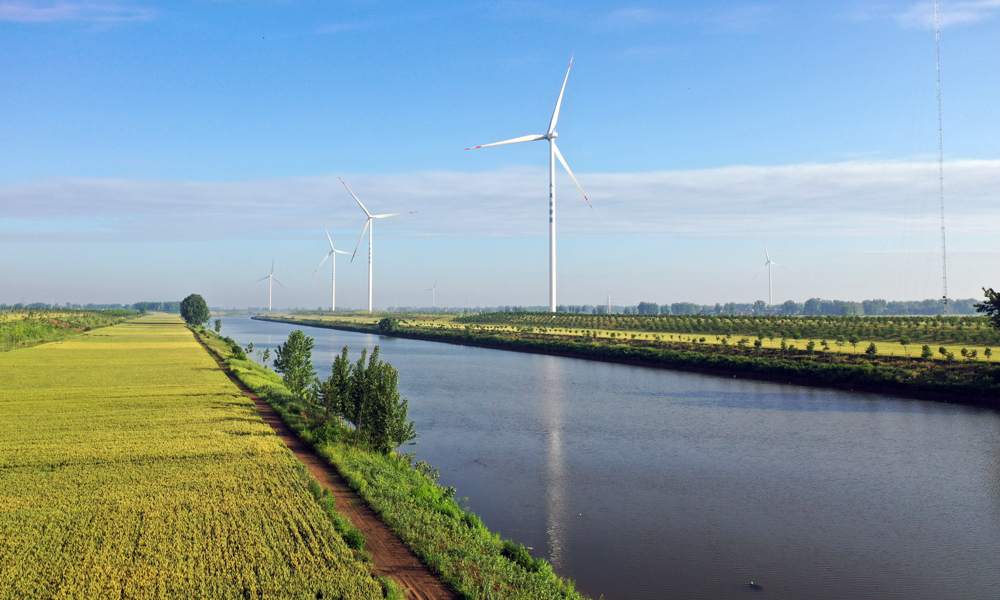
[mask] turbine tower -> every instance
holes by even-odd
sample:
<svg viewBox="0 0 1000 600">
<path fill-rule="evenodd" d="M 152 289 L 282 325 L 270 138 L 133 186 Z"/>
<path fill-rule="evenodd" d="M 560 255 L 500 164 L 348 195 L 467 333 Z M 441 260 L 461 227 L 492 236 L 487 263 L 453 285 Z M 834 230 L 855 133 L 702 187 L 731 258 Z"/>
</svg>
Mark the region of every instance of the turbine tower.
<svg viewBox="0 0 1000 600">
<path fill-rule="evenodd" d="M 265 279 L 269 279 L 269 313 L 272 309 L 272 282 L 276 282 L 283 287 L 285 287 L 273 277 L 274 259 L 272 259 L 272 265 L 270 274 L 256 281 L 259 282 Z"/>
<path fill-rule="evenodd" d="M 434 286 L 431 288 L 424 291 L 431 291 L 432 293 L 432 309 L 435 308 L 436 292 L 436 288 L 437 280 L 435 280 Z"/>
<path fill-rule="evenodd" d="M 549 297 L 550 312 L 556 312 L 556 251 L 555 200 L 555 159 L 557 158 L 583 195 L 588 204 L 593 208 L 588 198 L 563 157 L 555 142 L 558 135 L 555 129 L 559 114 L 564 91 L 573 60 L 572 56 L 552 115 L 548 129 L 546 134 L 528 135 L 504 141 L 467 148 L 466 150 L 482 148 L 493 146 L 542 140 L 547 140 L 549 144 L 549 247 L 550 286 Z"/>
<path fill-rule="evenodd" d="M 384 218 L 406 214 L 412 214 L 418 211 L 413 211 L 397 213 L 376 215 L 371 215 L 367 209 L 344 181 L 340 179 L 342 183 L 366 214 L 367 219 L 352 258 L 352 263 L 355 257 L 361 241 L 364 237 L 366 232 L 370 227 L 369 240 L 368 282 L 368 311 L 371 312 L 373 308 L 372 299 L 372 255 L 373 245 L 372 241 L 373 235 L 373 219 Z"/>
<path fill-rule="evenodd" d="M 331 308 L 331 312 L 335 311 L 336 274 L 336 254 L 343 254 L 348 255 L 352 253 L 335 249 L 324 221 L 323 224 L 331 249 L 317 268 L 312 275 L 314 275 L 331 256 L 333 256 L 332 265 L 332 285 Z"/>
</svg>

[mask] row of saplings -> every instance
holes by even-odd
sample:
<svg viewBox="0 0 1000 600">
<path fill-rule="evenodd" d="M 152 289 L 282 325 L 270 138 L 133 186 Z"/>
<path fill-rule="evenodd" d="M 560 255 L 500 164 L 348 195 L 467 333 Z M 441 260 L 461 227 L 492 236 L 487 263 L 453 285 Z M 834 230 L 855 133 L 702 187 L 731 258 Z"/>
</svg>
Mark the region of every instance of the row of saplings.
<svg viewBox="0 0 1000 600">
<path fill-rule="evenodd" d="M 273 369 L 281 374 L 286 387 L 298 398 L 300 406 L 315 440 L 320 443 L 338 441 L 343 435 L 351 435 L 354 443 L 365 446 L 375 451 L 386 454 L 405 444 L 413 444 L 417 435 L 414 421 L 407 421 L 408 399 L 401 399 L 398 390 L 398 371 L 379 357 L 380 348 L 376 346 L 370 355 L 363 349 L 360 359 L 352 364 L 349 359 L 347 346 L 334 358 L 331 375 L 326 381 L 317 378 L 312 362 L 313 339 L 299 330 L 292 332 L 286 342 L 277 348 Z M 353 433 L 343 426 L 345 422 L 353 426 Z"/>
</svg>

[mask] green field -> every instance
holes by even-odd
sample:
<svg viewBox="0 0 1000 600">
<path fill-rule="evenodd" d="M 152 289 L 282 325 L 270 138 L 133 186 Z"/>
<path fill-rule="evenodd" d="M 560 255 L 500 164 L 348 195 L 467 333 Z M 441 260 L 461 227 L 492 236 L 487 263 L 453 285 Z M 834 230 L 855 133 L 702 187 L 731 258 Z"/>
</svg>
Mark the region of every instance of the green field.
<svg viewBox="0 0 1000 600">
<path fill-rule="evenodd" d="M 152 316 L 74 336 L 68 340 L 0 354 L 0 598 L 382 598 L 382 591 L 366 564 L 355 559 L 307 487 L 306 476 L 296 460 L 175 316 Z"/>
<path fill-rule="evenodd" d="M 115 309 L 103 310 L 68 309 L 0 308 L 0 352 L 29 347 L 41 343 L 64 339 L 82 332 L 121 323 L 138 315 L 136 311 Z"/>
</svg>

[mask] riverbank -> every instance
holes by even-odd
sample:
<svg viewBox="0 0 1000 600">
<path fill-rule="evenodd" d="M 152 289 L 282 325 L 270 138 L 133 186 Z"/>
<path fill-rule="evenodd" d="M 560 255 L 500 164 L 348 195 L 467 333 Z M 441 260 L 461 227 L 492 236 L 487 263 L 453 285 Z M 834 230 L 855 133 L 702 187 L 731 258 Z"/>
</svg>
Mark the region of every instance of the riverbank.
<svg viewBox="0 0 1000 600">
<path fill-rule="evenodd" d="M 444 582 L 463 598 L 474 599 L 494 598 L 583 600 L 570 581 L 558 577 L 544 559 L 533 559 L 524 547 L 489 531 L 476 515 L 464 509 L 454 496 L 456 489 L 436 484 L 438 471 L 421 461 L 414 463 L 413 455 L 393 453 L 386 455 L 368 451 L 350 442 L 352 430 L 343 426 L 316 432 L 305 419 L 300 401 L 286 388 L 277 374 L 250 360 L 243 360 L 214 333 L 199 330 L 199 335 L 212 347 L 241 382 L 266 401 L 298 437 L 338 471 L 360 497 L 378 513 L 380 519 Z"/>
<path fill-rule="evenodd" d="M 947 361 L 878 356 L 813 353 L 726 345 L 713 345 L 640 339 L 588 338 L 542 334 L 530 331 L 511 330 L 498 332 L 470 327 L 462 329 L 412 327 L 400 322 L 390 333 L 377 325 L 353 321 L 281 316 L 258 316 L 258 320 L 480 347 L 696 372 L 728 377 L 738 377 L 811 386 L 871 392 L 937 401 L 1000 408 L 1000 366 L 979 361 L 961 360 Z"/>
</svg>

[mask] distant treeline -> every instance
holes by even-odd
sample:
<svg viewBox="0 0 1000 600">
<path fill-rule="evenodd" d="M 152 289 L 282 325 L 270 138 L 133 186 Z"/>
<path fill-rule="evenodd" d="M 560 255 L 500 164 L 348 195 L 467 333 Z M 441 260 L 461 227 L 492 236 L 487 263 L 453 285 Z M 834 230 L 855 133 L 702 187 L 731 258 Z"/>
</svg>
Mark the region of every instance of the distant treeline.
<svg viewBox="0 0 1000 600">
<path fill-rule="evenodd" d="M 141 302 L 121 304 L 114 303 L 106 304 L 97 304 L 93 303 L 83 304 L 74 303 L 56 304 L 43 303 L 39 302 L 28 304 L 19 303 L 11 305 L 0 304 L 0 309 L 18 309 L 22 308 L 41 309 L 65 309 L 88 310 L 129 310 L 140 311 L 144 309 L 148 312 L 153 311 L 157 312 L 180 313 L 180 301 L 172 301 L 170 302 Z"/>
<path fill-rule="evenodd" d="M 133 310 L 144 310 L 148 312 L 163 312 L 179 314 L 180 310 L 181 301 L 170 301 L 166 302 L 138 302 L 132 305 Z"/>
<path fill-rule="evenodd" d="M 634 306 L 611 306 L 611 312 L 619 314 L 672 315 L 692 315 L 696 314 L 721 315 L 769 315 L 848 316 L 910 315 L 927 316 L 942 314 L 967 315 L 977 313 L 974 304 L 982 301 L 973 298 L 948 301 L 947 307 L 942 299 L 930 299 L 918 301 L 887 301 L 883 299 L 866 300 L 859 302 L 812 298 L 801 304 L 790 300 L 769 308 L 763 300 L 752 303 L 731 303 L 708 305 L 685 302 L 660 305 L 654 302 L 642 302 Z M 561 305 L 557 307 L 558 312 L 597 314 L 607 314 L 607 305 Z M 520 307 L 498 307 L 497 312 L 517 312 Z"/>
</svg>

